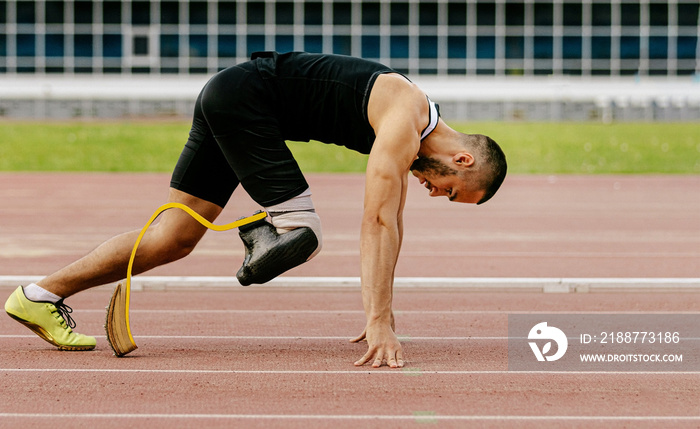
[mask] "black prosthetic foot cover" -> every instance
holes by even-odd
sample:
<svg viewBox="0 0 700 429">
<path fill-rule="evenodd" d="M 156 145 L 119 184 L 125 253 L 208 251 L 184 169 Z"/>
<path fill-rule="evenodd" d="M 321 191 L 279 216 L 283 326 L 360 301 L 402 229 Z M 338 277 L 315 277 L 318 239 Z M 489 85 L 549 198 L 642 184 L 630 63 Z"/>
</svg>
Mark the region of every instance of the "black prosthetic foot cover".
<svg viewBox="0 0 700 429">
<path fill-rule="evenodd" d="M 264 283 L 276 277 L 284 272 L 305 262 L 318 246 L 318 240 L 314 232 L 309 227 L 301 227 L 283 234 L 278 234 L 275 227 L 263 219 L 238 228 L 239 234 L 245 246 L 245 259 L 236 276 L 241 285 L 245 286 L 255 283 L 259 284 Z"/>
</svg>

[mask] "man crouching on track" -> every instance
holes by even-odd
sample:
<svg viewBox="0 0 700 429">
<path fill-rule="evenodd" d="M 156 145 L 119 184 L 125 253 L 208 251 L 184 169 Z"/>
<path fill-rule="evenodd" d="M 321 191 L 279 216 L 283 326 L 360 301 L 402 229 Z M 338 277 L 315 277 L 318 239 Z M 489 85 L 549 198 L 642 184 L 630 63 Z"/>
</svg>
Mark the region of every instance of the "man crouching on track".
<svg viewBox="0 0 700 429">
<path fill-rule="evenodd" d="M 308 184 L 284 141 L 318 141 L 341 145 L 369 156 L 366 171 L 366 185 L 361 233 L 361 269 L 362 297 L 366 315 L 366 328 L 353 342 L 367 340 L 368 350 L 354 365 L 402 367 L 404 363 L 402 348 L 395 334 L 392 301 L 394 271 L 402 241 L 402 216 L 410 171 L 428 190 L 430 196 L 446 196 L 450 201 L 481 204 L 493 196 L 506 176 L 506 160 L 499 146 L 487 136 L 463 134 L 452 129 L 441 120 L 436 105 L 410 80 L 382 64 L 345 56 L 298 53 L 254 53 L 252 60 L 218 72 L 206 85 L 197 99 L 189 138 L 172 175 L 169 202 L 183 203 L 213 223 L 239 183 L 271 216 L 271 222 L 263 221 L 239 231 L 249 254 L 237 275 L 241 284 L 262 283 L 315 256 L 321 248 L 321 224 L 314 209 Z M 89 350 L 95 348 L 95 338 L 72 332 L 75 325 L 63 300 L 82 290 L 124 279 L 131 250 L 140 231 L 115 236 L 84 257 L 33 285 L 18 288 L 5 303 L 7 313 L 62 350 Z M 171 210 L 164 213 L 159 223 L 147 231 L 137 253 L 132 273 L 138 274 L 189 255 L 207 229 L 184 212 Z"/>
</svg>

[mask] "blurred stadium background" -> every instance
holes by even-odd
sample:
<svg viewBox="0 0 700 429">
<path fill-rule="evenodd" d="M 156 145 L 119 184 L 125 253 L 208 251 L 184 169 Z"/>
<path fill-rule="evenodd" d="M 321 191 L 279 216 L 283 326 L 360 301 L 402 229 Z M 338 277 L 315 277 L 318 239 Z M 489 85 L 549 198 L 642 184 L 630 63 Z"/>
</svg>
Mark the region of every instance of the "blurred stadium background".
<svg viewBox="0 0 700 429">
<path fill-rule="evenodd" d="M 323 52 L 352 55 L 377 60 L 407 74 L 439 102 L 446 120 L 469 120 L 692 121 L 700 119 L 700 29 L 698 0 L 649 1 L 603 0 L 349 1 L 116 1 L 0 0 L 0 118 L 104 118 L 189 116 L 196 95 L 209 77 L 218 70 L 247 59 L 252 52 L 262 50 Z"/>
</svg>

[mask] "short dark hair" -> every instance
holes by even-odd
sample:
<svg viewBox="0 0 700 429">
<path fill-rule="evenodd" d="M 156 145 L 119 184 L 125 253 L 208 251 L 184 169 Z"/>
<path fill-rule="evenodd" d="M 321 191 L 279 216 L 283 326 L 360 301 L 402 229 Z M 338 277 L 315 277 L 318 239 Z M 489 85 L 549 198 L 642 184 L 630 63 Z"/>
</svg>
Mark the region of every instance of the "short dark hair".
<svg viewBox="0 0 700 429">
<path fill-rule="evenodd" d="M 482 204 L 489 200 L 498 190 L 506 177 L 507 169 L 507 164 L 505 155 L 501 148 L 494 140 L 487 136 L 481 135 L 474 135 L 479 154 L 483 163 L 481 174 L 481 181 L 482 189 L 486 190 L 485 194 L 477 204 L 478 205 Z"/>
</svg>

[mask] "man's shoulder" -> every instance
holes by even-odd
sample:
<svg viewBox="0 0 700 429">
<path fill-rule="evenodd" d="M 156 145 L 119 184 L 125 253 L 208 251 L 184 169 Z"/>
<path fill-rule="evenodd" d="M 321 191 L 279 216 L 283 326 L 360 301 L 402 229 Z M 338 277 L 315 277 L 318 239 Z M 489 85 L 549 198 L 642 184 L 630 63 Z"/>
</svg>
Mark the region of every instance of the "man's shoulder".
<svg viewBox="0 0 700 429">
<path fill-rule="evenodd" d="M 414 121 L 422 122 L 422 117 L 428 114 L 428 99 L 424 92 L 416 85 L 400 74 L 395 73 L 381 74 L 377 79 L 371 92 L 368 110 L 370 122 L 379 122 L 388 116 L 393 121 L 399 120 L 403 122 L 410 123 Z"/>
<path fill-rule="evenodd" d="M 377 77 L 376 81 L 373 87 L 371 96 L 389 105 L 395 105 L 399 107 L 412 108 L 415 103 L 422 105 L 426 103 L 426 95 L 418 86 L 399 73 L 384 73 Z"/>
</svg>

